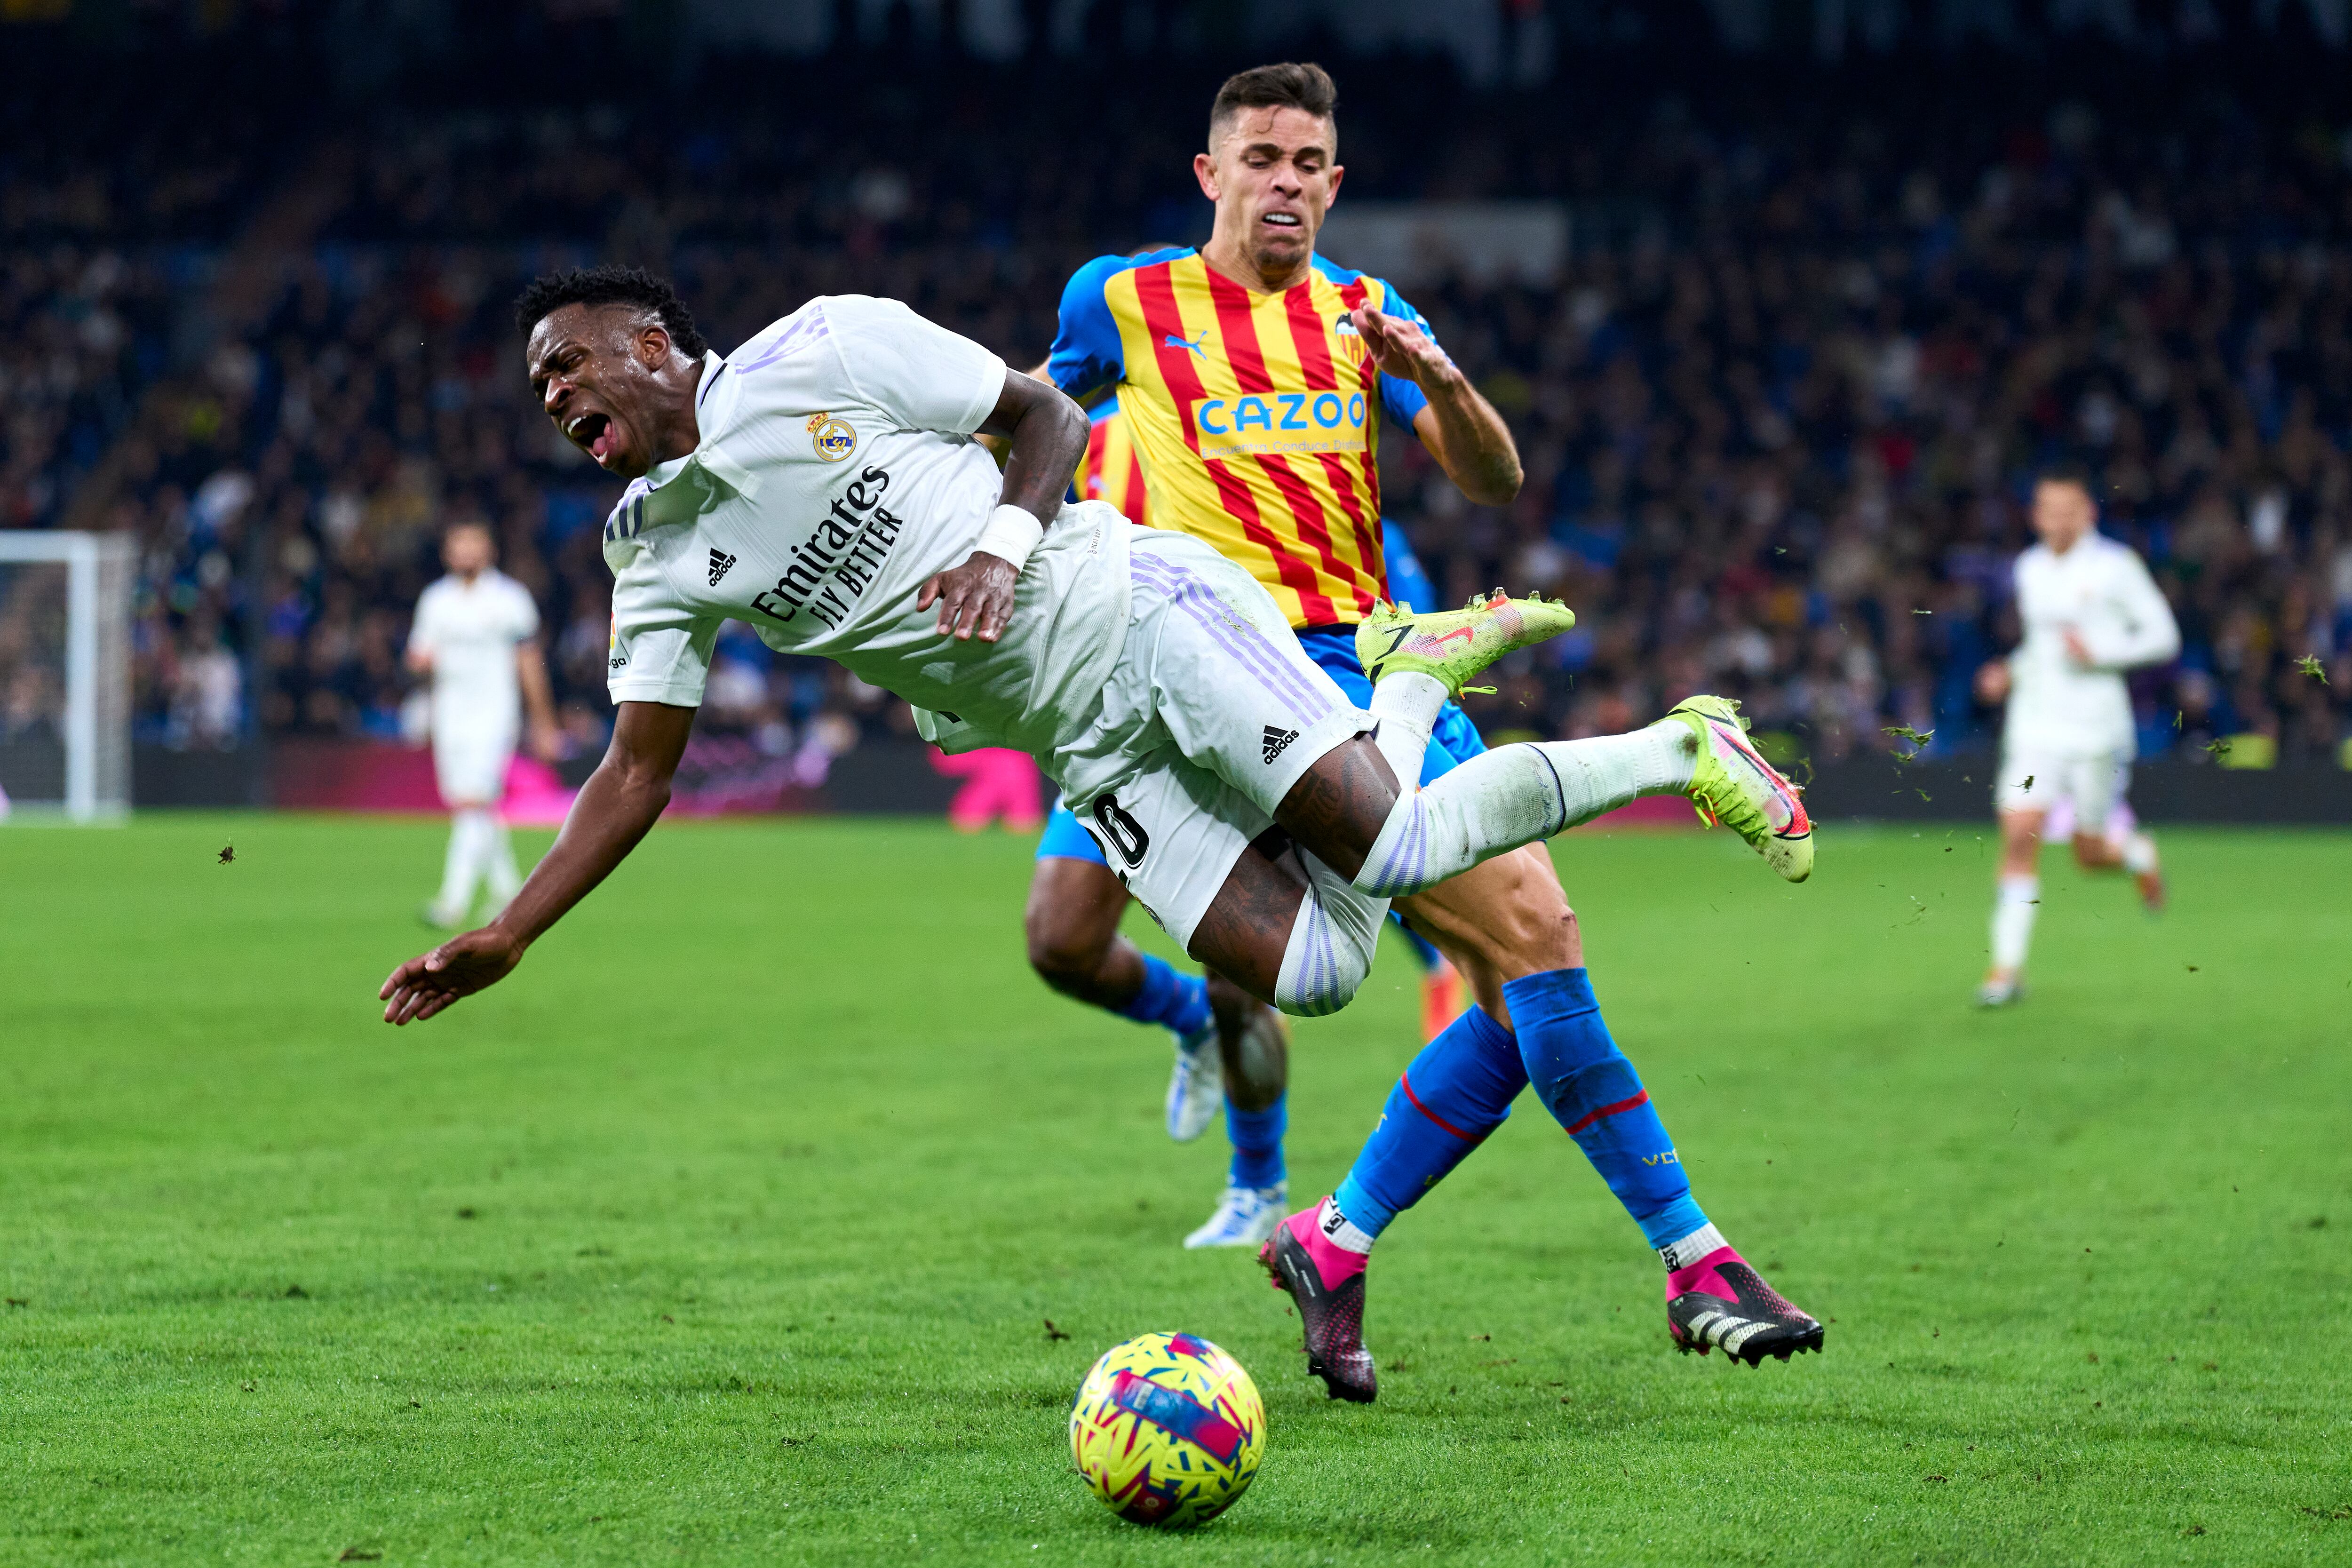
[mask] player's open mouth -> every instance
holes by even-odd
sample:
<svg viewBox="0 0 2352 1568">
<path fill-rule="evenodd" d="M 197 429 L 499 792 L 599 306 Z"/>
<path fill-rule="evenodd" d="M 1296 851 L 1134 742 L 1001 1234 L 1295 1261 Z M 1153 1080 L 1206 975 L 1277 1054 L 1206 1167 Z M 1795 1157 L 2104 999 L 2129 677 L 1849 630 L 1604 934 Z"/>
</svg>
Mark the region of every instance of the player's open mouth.
<svg viewBox="0 0 2352 1568">
<path fill-rule="evenodd" d="M 586 412 L 574 416 L 564 426 L 564 434 L 601 464 L 616 443 L 616 435 L 607 416 L 595 412 Z"/>
<path fill-rule="evenodd" d="M 1278 212 L 1265 215 L 1262 220 L 1266 226 L 1293 229 L 1302 226 L 1302 221 L 1297 215 Z"/>
</svg>

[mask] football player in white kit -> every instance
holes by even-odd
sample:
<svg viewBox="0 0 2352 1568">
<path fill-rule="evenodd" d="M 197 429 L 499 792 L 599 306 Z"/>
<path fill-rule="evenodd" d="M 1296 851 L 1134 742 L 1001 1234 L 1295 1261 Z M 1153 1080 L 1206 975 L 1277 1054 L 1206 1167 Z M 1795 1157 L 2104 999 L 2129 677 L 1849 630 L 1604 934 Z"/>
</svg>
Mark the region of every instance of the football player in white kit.
<svg viewBox="0 0 2352 1568">
<path fill-rule="evenodd" d="M 2162 905 L 2164 890 L 2154 838 L 2142 827 L 2116 839 L 2106 830 L 2123 797 L 2136 750 L 2135 727 L 2124 670 L 2172 658 L 2180 643 L 2169 605 L 2132 549 L 2096 531 L 2097 510 L 2085 476 L 2069 467 L 2046 471 L 2034 487 L 2032 521 L 2040 541 L 2015 563 L 2016 602 L 2023 639 L 2008 659 L 1990 661 L 1978 671 L 1977 689 L 1983 701 L 2007 703 L 2001 760 L 1994 797 L 2003 841 L 1990 936 L 1991 964 L 1977 996 L 1982 1006 L 2007 1005 L 2022 993 L 2022 973 L 2041 892 L 2036 863 L 2046 817 L 2063 800 L 2072 808 L 2074 854 L 2085 869 L 2122 868 L 2136 876 L 2142 900 L 2152 911 Z"/>
<path fill-rule="evenodd" d="M 425 589 L 416 607 L 406 653 L 409 668 L 430 679 L 431 739 L 438 792 L 454 816 L 440 891 L 421 913 L 427 923 L 451 930 L 467 923 L 479 885 L 484 882 L 501 909 L 522 886 L 504 820 L 498 812 L 509 765 L 516 750 L 524 704 L 528 704 L 534 752 L 551 762 L 557 753 L 557 734 L 547 672 L 538 639 L 540 618 L 531 596 L 520 584 L 495 570 L 495 545 L 486 526 L 463 521 L 447 531 L 442 554 L 448 574 Z"/>
</svg>

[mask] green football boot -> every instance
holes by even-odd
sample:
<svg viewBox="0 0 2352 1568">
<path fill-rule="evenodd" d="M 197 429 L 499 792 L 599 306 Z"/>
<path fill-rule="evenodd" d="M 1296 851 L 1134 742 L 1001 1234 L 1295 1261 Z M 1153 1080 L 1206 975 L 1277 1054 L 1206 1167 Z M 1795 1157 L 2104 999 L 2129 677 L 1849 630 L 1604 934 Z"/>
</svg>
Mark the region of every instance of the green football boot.
<svg viewBox="0 0 2352 1568">
<path fill-rule="evenodd" d="M 1805 881 L 1813 865 L 1812 829 L 1797 787 L 1773 767 L 1750 745 L 1736 702 L 1717 696 L 1697 695 L 1680 702 L 1659 723 L 1683 723 L 1696 734 L 1698 744 L 1693 781 L 1686 792 L 1704 822 L 1729 826 L 1757 850 L 1778 875 L 1790 882 Z"/>
<path fill-rule="evenodd" d="M 1459 698 L 1469 680 L 1508 652 L 1538 643 L 1574 626 L 1575 616 L 1565 605 L 1534 595 L 1514 600 L 1498 588 L 1484 598 L 1473 598 L 1464 610 L 1415 613 L 1381 601 L 1357 628 L 1356 651 L 1368 677 L 1376 683 L 1386 675 L 1410 671 L 1429 674 L 1445 686 L 1450 696 Z"/>
</svg>

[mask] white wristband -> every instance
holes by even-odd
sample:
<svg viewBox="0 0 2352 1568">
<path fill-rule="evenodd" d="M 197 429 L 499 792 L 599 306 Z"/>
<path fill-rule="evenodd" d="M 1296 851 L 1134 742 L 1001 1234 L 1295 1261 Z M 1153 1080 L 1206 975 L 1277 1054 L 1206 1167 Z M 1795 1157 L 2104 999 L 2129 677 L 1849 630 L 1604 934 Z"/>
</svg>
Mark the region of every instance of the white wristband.
<svg viewBox="0 0 2352 1568">
<path fill-rule="evenodd" d="M 974 551 L 989 553 L 1010 562 L 1018 573 L 1043 537 L 1044 526 L 1030 511 L 1016 505 L 1002 504 L 995 509 L 976 542 Z"/>
</svg>

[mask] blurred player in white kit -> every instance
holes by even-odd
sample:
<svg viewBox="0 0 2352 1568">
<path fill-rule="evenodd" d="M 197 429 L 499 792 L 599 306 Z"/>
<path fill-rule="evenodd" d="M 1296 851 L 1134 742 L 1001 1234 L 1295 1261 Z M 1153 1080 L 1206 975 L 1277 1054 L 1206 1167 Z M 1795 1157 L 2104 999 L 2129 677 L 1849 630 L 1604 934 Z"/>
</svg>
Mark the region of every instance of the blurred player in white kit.
<svg viewBox="0 0 2352 1568">
<path fill-rule="evenodd" d="M 551 762 L 557 753 L 557 734 L 547 673 L 539 643 L 540 617 L 529 591 L 495 569 L 495 546 L 487 528 L 473 522 L 451 527 L 443 542 L 443 558 L 448 574 L 426 587 L 418 603 L 405 656 L 410 669 L 431 679 L 431 740 L 438 790 L 454 816 L 440 892 L 421 912 L 426 923 L 451 930 L 468 923 L 478 887 L 484 881 L 500 909 L 522 885 L 499 807 L 527 702 L 534 752 Z"/>
<path fill-rule="evenodd" d="M 2071 809 L 2074 854 L 2085 869 L 2122 868 L 2133 874 L 2149 910 L 2162 907 L 2164 888 L 2153 837 L 2127 822 L 2123 797 L 2137 746 L 2125 670 L 2174 658 L 2180 640 L 2168 604 L 2133 550 L 2096 532 L 2097 510 L 2085 476 L 2067 467 L 2045 471 L 2033 490 L 2032 526 L 2041 542 L 2021 553 L 2015 565 L 2016 599 L 2023 640 L 2009 659 L 1988 662 L 1977 674 L 1978 695 L 1987 702 L 2007 701 L 2000 770 L 1995 794 L 2003 848 L 1990 934 L 1991 965 L 1977 996 L 1980 1005 L 2001 1006 L 2017 999 L 2041 892 L 2036 862 L 2047 818 L 2063 803 Z"/>
</svg>

